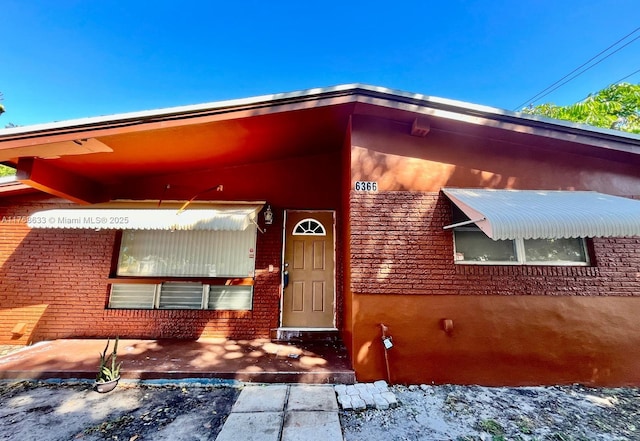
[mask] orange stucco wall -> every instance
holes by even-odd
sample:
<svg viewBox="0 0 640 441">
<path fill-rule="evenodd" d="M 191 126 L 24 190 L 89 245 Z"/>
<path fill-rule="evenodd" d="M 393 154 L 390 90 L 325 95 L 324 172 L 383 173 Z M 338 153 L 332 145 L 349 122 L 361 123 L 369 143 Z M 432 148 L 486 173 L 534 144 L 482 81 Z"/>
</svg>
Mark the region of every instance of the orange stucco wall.
<svg viewBox="0 0 640 441">
<path fill-rule="evenodd" d="M 385 323 L 394 339 L 394 347 L 388 352 L 392 383 L 472 383 L 492 385 L 525 385 L 581 382 L 596 385 L 640 385 L 640 330 L 636 318 L 640 310 L 640 238 L 613 238 L 588 240 L 593 265 L 586 267 L 487 266 L 456 265 L 453 260 L 453 235 L 441 227 L 452 222 L 449 202 L 439 191 L 444 186 L 487 188 L 588 190 L 632 197 L 640 195 L 640 175 L 635 167 L 617 160 L 582 156 L 561 149 L 555 150 L 552 140 L 511 143 L 474 136 L 472 127 L 467 133 L 432 131 L 424 138 L 409 135 L 409 125 L 379 118 L 355 117 L 352 125 L 349 260 L 351 278 L 345 296 L 352 299 L 348 344 L 359 382 L 387 377 L 380 324 Z M 353 192 L 355 180 L 377 181 L 379 191 L 372 193 Z M 442 323 L 449 318 L 454 324 L 451 334 L 443 331 Z"/>
<path fill-rule="evenodd" d="M 640 315 L 640 298 L 562 296 L 455 296 L 376 295 L 358 294 L 354 296 L 354 319 L 356 323 L 353 344 L 353 355 L 359 381 L 368 381 L 387 377 L 379 323 L 388 326 L 395 347 L 388 351 L 391 381 L 395 383 L 449 383 L 499 385 L 523 385 L 579 383 L 594 385 L 640 385 L 640 332 L 637 319 Z M 451 333 L 444 332 L 443 322 L 446 318 L 454 321 Z"/>
<path fill-rule="evenodd" d="M 432 130 L 425 138 L 410 136 L 408 125 L 378 118 L 362 118 L 354 118 L 351 155 L 352 183 L 359 180 L 378 181 L 380 191 L 423 191 L 436 192 L 445 186 L 459 187 L 488 188 L 570 190 L 590 190 L 619 195 L 635 195 L 639 194 L 640 178 L 636 166 L 611 160 L 587 157 L 537 146 L 535 139 L 528 145 L 493 141 L 489 139 L 474 137 L 472 133 L 455 133 Z"/>
</svg>

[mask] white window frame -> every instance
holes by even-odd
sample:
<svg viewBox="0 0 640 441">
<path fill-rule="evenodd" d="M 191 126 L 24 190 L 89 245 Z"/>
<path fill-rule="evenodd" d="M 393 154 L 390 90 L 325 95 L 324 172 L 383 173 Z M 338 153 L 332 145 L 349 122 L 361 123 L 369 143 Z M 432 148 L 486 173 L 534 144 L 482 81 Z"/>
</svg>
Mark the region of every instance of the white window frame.
<svg viewBox="0 0 640 441">
<path fill-rule="evenodd" d="M 305 218 L 297 223 L 293 228 L 292 235 L 317 236 L 326 236 L 326 232 L 325 228 L 323 224 L 317 220 L 312 218 Z M 308 222 L 309 223 L 314 223 L 316 226 L 313 231 L 311 231 L 302 226 L 303 224 Z M 305 231 L 297 232 L 299 227 Z"/>
<path fill-rule="evenodd" d="M 472 231 L 484 234 L 479 228 L 467 227 L 453 229 L 454 251 L 454 263 L 460 265 L 492 265 L 497 266 L 501 265 L 508 266 L 526 265 L 531 266 L 590 266 L 589 254 L 585 238 L 580 238 L 583 251 L 585 257 L 585 261 L 527 261 L 525 250 L 524 239 L 515 239 L 511 240 L 515 246 L 516 261 L 497 261 L 457 260 L 456 231 Z"/>
</svg>

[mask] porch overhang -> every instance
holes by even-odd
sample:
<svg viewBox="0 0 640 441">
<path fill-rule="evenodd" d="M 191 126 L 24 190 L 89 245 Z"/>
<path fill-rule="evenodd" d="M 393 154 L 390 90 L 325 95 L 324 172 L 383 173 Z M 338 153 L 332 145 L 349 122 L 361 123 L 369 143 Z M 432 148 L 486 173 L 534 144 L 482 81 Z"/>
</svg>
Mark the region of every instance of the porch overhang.
<svg viewBox="0 0 640 441">
<path fill-rule="evenodd" d="M 39 211 L 29 216 L 27 224 L 30 228 L 87 229 L 173 230 L 203 230 L 226 231 L 243 231 L 256 221 L 257 213 L 264 207 L 264 202 L 241 205 L 219 204 L 194 204 L 185 210 L 181 210 L 179 205 L 169 204 L 154 208 L 144 203 L 134 203 L 98 204 L 89 208 L 54 209 Z"/>
<path fill-rule="evenodd" d="M 592 237 L 623 237 L 640 236 L 640 201 L 591 191 L 508 190 L 442 188 L 443 193 L 470 219 L 469 223 L 475 223 L 492 240 L 516 239 L 542 239 Z M 453 224 L 444 228 L 452 228 L 461 224 Z"/>
</svg>

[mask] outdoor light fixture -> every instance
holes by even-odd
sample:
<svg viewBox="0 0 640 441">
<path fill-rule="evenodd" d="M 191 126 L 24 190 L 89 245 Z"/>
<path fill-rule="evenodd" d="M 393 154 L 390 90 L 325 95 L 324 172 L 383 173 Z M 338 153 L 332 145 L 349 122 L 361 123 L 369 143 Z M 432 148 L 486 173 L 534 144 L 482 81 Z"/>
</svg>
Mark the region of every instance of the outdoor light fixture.
<svg viewBox="0 0 640 441">
<path fill-rule="evenodd" d="M 430 131 L 430 122 L 425 118 L 421 118 L 419 117 L 414 119 L 411 129 L 411 135 L 419 137 L 426 137 Z"/>
<path fill-rule="evenodd" d="M 268 205 L 263 214 L 264 218 L 265 225 L 271 225 L 273 222 L 273 213 L 271 209 L 270 205 Z"/>
</svg>

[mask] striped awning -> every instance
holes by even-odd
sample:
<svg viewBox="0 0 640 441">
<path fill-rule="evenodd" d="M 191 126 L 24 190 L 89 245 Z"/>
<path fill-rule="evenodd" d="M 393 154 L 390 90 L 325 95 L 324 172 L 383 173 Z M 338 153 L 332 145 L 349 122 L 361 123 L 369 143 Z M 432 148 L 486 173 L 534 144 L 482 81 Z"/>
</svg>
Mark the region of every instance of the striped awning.
<svg viewBox="0 0 640 441">
<path fill-rule="evenodd" d="M 39 211 L 29 216 L 27 225 L 32 228 L 96 229 L 170 230 L 207 230 L 230 231 L 243 231 L 253 223 L 263 205 L 230 206 L 226 205 L 190 208 L 183 211 L 175 208 L 83 208 L 55 209 Z"/>
<path fill-rule="evenodd" d="M 506 190 L 443 188 L 443 193 L 474 223 L 489 237 L 495 240 L 508 239 L 540 239 L 590 237 L 621 237 L 640 236 L 640 201 L 589 191 Z M 444 228 L 451 228 L 460 224 L 454 224 Z"/>
</svg>

